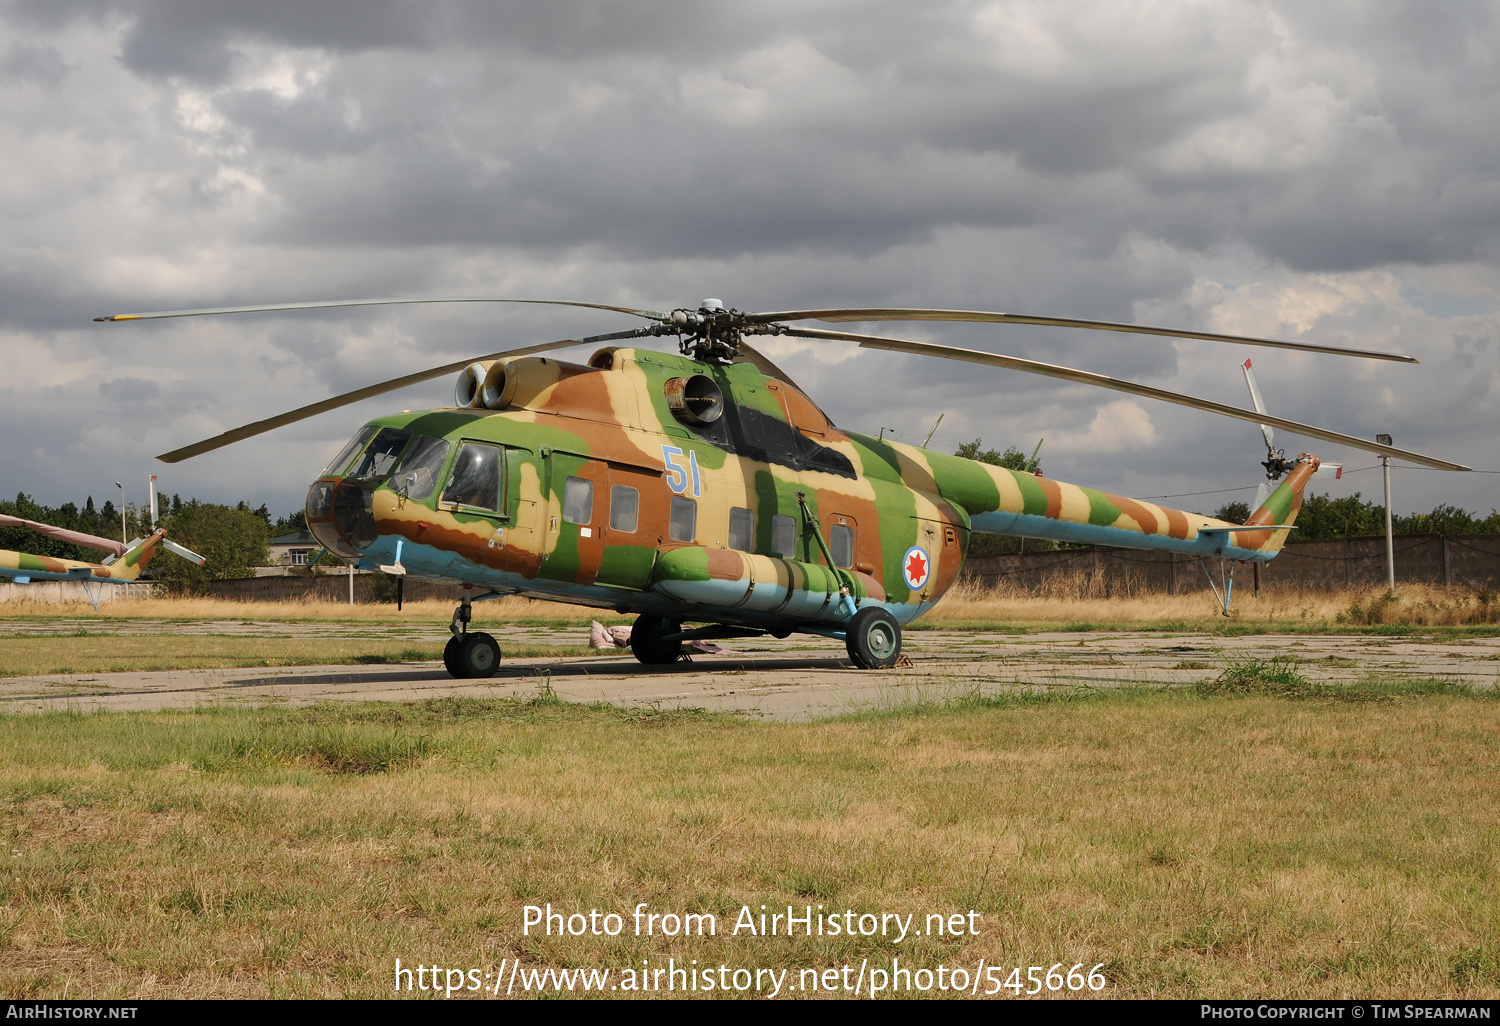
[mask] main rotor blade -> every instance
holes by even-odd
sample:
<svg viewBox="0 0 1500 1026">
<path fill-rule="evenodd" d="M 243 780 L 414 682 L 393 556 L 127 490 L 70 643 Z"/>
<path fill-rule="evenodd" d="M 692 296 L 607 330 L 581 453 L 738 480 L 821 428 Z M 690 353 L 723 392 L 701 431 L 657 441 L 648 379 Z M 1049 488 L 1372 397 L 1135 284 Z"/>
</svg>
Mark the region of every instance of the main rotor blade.
<svg viewBox="0 0 1500 1026">
<path fill-rule="evenodd" d="M 831 323 L 869 321 L 960 321 L 1017 324 L 1076 328 L 1195 339 L 1418 364 L 1416 359 L 1405 355 L 1360 349 L 1157 327 L 1129 323 L 976 311 L 911 308 L 852 308 L 841 309 L 789 311 L 749 314 L 746 318 L 755 323 L 806 320 L 819 320 Z"/>
<path fill-rule="evenodd" d="M 649 329 L 639 329 L 556 341 L 511 349 L 479 357 L 473 357 L 406 375 L 362 388 L 234 429 L 208 439 L 160 455 L 156 458 L 167 463 L 175 463 L 262 433 L 353 403 L 458 371 L 475 362 L 527 355 L 570 346 L 639 337 L 649 334 Z"/>
<path fill-rule="evenodd" d="M 669 313 L 602 304 L 568 301 L 479 297 L 429 297 L 425 298 L 385 298 L 353 300 L 300 302 L 277 304 L 177 310 L 120 314 L 93 318 L 97 322 L 108 322 L 281 311 L 305 310 L 390 305 L 408 305 L 462 303 L 498 303 L 565 306 L 612 311 L 662 322 L 670 321 Z"/>
<path fill-rule="evenodd" d="M 1184 394 L 1122 380 L 1095 373 L 1013 357 L 959 348 L 849 333 L 795 328 L 786 330 L 785 334 L 810 338 L 855 341 L 862 347 L 958 360 L 1022 371 L 1105 388 L 1160 400 L 1259 424 L 1268 424 L 1287 431 L 1441 470 L 1468 471 L 1468 467 L 1317 427 Z"/>
</svg>

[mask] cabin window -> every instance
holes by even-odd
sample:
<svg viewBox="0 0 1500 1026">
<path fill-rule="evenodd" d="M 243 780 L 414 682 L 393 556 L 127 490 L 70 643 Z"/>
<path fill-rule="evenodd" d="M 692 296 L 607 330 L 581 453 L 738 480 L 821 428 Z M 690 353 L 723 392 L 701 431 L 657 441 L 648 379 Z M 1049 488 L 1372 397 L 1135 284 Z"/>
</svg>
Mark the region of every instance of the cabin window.
<svg viewBox="0 0 1500 1026">
<path fill-rule="evenodd" d="M 792 516 L 777 514 L 772 516 L 772 539 L 771 548 L 773 554 L 786 558 L 796 558 L 796 521 Z"/>
<path fill-rule="evenodd" d="M 460 448 L 442 498 L 445 503 L 466 506 L 495 512 L 500 510 L 502 467 L 501 450 L 496 446 L 464 441 Z"/>
<path fill-rule="evenodd" d="M 691 542 L 695 539 L 696 525 L 696 500 L 683 496 L 673 496 L 671 500 L 668 535 L 671 540 L 683 542 Z"/>
<path fill-rule="evenodd" d="M 749 509 L 734 507 L 730 509 L 729 524 L 729 535 L 728 542 L 731 549 L 746 552 L 752 551 L 755 528 L 755 514 Z"/>
<path fill-rule="evenodd" d="M 450 449 L 449 443 L 444 439 L 428 436 L 418 436 L 398 465 L 390 480 L 389 487 L 405 494 L 407 498 L 420 501 L 428 498 L 439 479 Z"/>
<path fill-rule="evenodd" d="M 364 449 L 377 430 L 374 425 L 366 425 L 359 430 L 351 441 L 345 445 L 329 464 L 321 476 L 337 476 L 356 454 Z"/>
<path fill-rule="evenodd" d="M 565 522 L 581 525 L 587 525 L 592 521 L 592 514 L 594 486 L 592 481 L 575 477 L 569 477 L 565 480 L 562 513 Z"/>
<path fill-rule="evenodd" d="M 854 543 L 854 530 L 848 524 L 837 524 L 832 526 L 829 531 L 829 540 L 830 550 L 834 563 L 838 567 L 847 569 L 853 567 Z"/>
<path fill-rule="evenodd" d="M 398 457 L 411 438 L 412 432 L 400 429 L 385 428 L 380 430 L 355 466 L 346 475 L 352 478 L 367 480 L 384 478 L 395 464 Z"/>
<path fill-rule="evenodd" d="M 609 526 L 611 530 L 623 533 L 635 533 L 638 527 L 639 494 L 636 488 L 622 485 L 611 486 Z"/>
</svg>

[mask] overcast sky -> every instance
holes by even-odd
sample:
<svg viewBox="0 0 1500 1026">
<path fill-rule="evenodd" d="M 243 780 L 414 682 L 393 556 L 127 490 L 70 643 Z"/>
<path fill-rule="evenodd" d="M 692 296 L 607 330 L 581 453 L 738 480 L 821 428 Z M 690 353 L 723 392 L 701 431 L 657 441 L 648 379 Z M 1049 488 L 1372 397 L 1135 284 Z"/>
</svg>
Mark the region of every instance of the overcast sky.
<svg viewBox="0 0 1500 1026">
<path fill-rule="evenodd" d="M 377 399 L 171 467 L 150 457 L 220 431 L 400 373 L 514 345 L 632 326 L 619 315 L 540 308 L 405 308 L 95 325 L 92 316 L 134 310 L 396 295 L 540 296 L 672 308 L 713 296 L 744 310 L 856 304 L 946 306 L 1120 320 L 1401 351 L 1422 359 L 1419 367 L 1118 335 L 993 326 L 886 326 L 890 334 L 1025 355 L 1248 406 L 1238 362 L 1253 356 L 1271 413 L 1500 471 L 1500 141 L 1497 4 L 1485 3 L 821 2 L 265 0 L 12 0 L 0 3 L 0 353 L 0 494 L 31 493 L 43 502 L 112 498 L 121 479 L 138 502 L 153 471 L 168 492 L 293 510 L 326 460 L 363 420 L 387 411 L 452 403 L 449 379 Z M 1051 476 L 1139 496 L 1181 495 L 1169 504 L 1205 511 L 1253 493 L 1264 452 L 1254 425 L 1047 379 L 822 343 L 768 340 L 764 348 L 845 427 L 917 441 L 945 414 L 933 446 L 1036 444 Z M 1396 510 L 1500 507 L 1500 474 L 1395 473 Z M 1286 436 L 1278 442 L 1362 469 L 1378 462 L 1368 454 Z M 1378 470 L 1329 484 L 1334 494 L 1380 495 Z"/>
</svg>

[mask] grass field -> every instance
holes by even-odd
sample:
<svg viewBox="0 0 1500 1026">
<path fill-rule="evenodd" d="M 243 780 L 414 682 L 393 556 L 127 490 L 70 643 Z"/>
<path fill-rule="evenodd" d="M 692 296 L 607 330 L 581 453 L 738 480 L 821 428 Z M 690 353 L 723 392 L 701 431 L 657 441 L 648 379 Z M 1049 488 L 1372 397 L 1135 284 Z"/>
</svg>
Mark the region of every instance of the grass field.
<svg viewBox="0 0 1500 1026">
<path fill-rule="evenodd" d="M 543 699 L 166 713 L 0 716 L 0 821 L 8 867 L 0 883 L 0 989 L 9 997 L 392 996 L 395 960 L 492 971 L 517 956 L 528 966 L 619 968 L 697 959 L 702 966 L 820 968 L 900 957 L 906 966 L 1104 964 L 1108 996 L 1500 996 L 1500 804 L 1500 701 L 1434 682 L 1311 689 L 1273 665 L 1227 671 L 1215 684 L 1169 692 L 1037 695 L 898 708 L 812 725 L 767 724 L 699 714 L 574 707 Z M 979 911 L 977 937 L 845 938 L 725 937 L 740 906 L 926 913 Z M 627 914 L 620 938 L 522 936 L 522 906 L 550 902 L 555 910 Z M 628 914 L 641 901 L 655 911 L 716 913 L 719 937 L 631 937 Z"/>
</svg>

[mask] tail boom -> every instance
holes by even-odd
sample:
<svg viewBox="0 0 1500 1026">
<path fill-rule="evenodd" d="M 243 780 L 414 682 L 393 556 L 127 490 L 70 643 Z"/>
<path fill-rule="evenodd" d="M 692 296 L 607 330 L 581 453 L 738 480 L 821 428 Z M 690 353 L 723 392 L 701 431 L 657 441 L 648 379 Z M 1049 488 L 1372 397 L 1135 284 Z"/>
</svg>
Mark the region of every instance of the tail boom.
<svg viewBox="0 0 1500 1026">
<path fill-rule="evenodd" d="M 1243 525 L 960 458 L 924 453 L 943 497 L 969 514 L 971 528 L 975 533 L 1023 536 L 1066 542 L 1220 557 L 1266 563 L 1279 552 L 1300 509 L 1304 489 L 1320 461 L 1304 454 L 1287 478 Z"/>
</svg>

